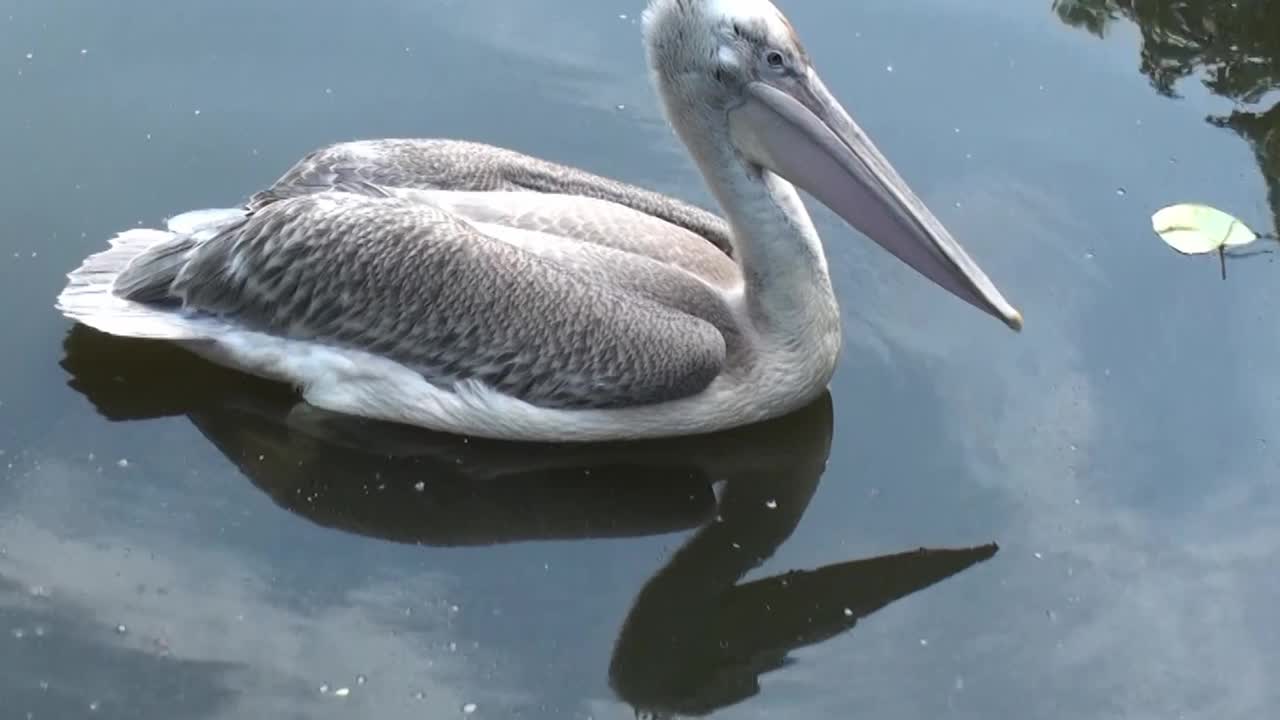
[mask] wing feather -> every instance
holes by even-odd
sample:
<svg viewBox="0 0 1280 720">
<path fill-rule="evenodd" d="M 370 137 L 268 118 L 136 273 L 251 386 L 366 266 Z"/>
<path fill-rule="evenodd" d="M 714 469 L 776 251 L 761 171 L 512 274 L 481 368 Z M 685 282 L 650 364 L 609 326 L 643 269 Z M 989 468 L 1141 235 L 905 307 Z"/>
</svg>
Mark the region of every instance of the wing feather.
<svg viewBox="0 0 1280 720">
<path fill-rule="evenodd" d="M 390 188 L 483 192 L 516 191 L 563 194 L 606 201 L 657 218 L 697 235 L 726 255 L 731 256 L 730 230 L 725 219 L 704 209 L 654 191 L 500 147 L 475 142 L 446 139 L 391 139 L 344 142 L 320 148 L 305 155 L 269 188 L 252 196 L 247 206 L 253 210 L 280 199 L 329 190 L 351 183 L 370 183 Z"/>
<path fill-rule="evenodd" d="M 372 193 L 322 191 L 273 201 L 194 248 L 169 288 L 186 309 L 228 317 L 245 326 L 294 339 L 333 343 L 390 357 L 442 385 L 474 378 L 502 392 L 537 405 L 564 408 L 609 408 L 660 402 L 688 396 L 705 388 L 722 370 L 726 353 L 726 338 L 708 321 L 485 235 L 466 222 L 430 204 Z"/>
<path fill-rule="evenodd" d="M 610 248 L 645 257 L 685 270 L 713 286 L 724 289 L 741 285 L 741 270 L 733 259 L 693 232 L 665 220 L 610 201 L 559 193 L 493 192 L 389 189 L 390 193 L 432 204 L 474 223 L 494 224 L 551 235 Z"/>
</svg>

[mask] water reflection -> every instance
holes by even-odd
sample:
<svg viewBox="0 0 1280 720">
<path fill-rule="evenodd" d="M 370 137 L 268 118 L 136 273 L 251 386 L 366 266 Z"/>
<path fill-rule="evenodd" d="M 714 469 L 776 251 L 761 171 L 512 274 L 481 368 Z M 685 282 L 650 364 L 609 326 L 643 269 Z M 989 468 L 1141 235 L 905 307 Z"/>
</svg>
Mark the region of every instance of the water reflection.
<svg viewBox="0 0 1280 720">
<path fill-rule="evenodd" d="M 209 364 L 167 344 L 121 340 L 77 325 L 66 337 L 62 366 L 71 374 L 70 384 L 89 399 L 101 414 L 116 421 L 185 414 L 240 471 L 280 506 L 321 525 L 393 542 L 451 546 L 561 539 L 628 537 L 695 529 L 694 534 L 639 591 L 616 640 L 608 676 L 615 693 L 631 707 L 656 714 L 706 714 L 758 694 L 760 675 L 787 665 L 791 651 L 836 637 L 876 610 L 994 556 L 995 544 L 959 549 L 917 550 L 799 570 L 739 584 L 745 575 L 773 555 L 797 528 L 826 469 L 832 434 L 832 405 L 828 394 L 788 418 L 710 436 L 629 443 L 555 446 L 472 440 L 326 413 L 301 405 L 285 389 Z"/>
<path fill-rule="evenodd" d="M 1114 21 L 1123 18 L 1137 24 L 1142 36 L 1141 69 L 1159 94 L 1177 98 L 1177 83 L 1197 73 L 1206 89 L 1237 104 L 1230 114 L 1210 116 L 1207 121 L 1219 127 L 1229 128 L 1250 144 L 1268 188 L 1268 197 L 1276 227 L 1280 230 L 1280 99 L 1267 100 L 1269 95 L 1280 88 L 1280 2 L 1269 0 L 1230 2 L 1219 0 L 1186 0 L 1175 4 L 1160 0 L 1054 0 L 1052 7 L 1062 21 L 1103 38 Z"/>
<path fill-rule="evenodd" d="M 92 621 L 84 609 L 60 599 L 45 597 L 43 588 L 30 588 L 0 573 L 0 617 L 5 621 L 9 642 L 0 642 L 0 667 L 4 668 L 0 689 L 5 717 L 22 718 L 20 711 L 40 710 L 28 717 L 83 717 L 88 710 L 105 719 L 161 716 L 165 710 L 181 706 L 189 717 L 212 717 L 227 705 L 234 694 L 239 669 L 234 664 L 208 659 L 171 657 L 160 644 L 133 648 Z M 121 700 L 140 676 L 154 679 L 146 693 L 124 712 Z M 73 678 L 64 671 L 73 662 L 96 669 Z"/>
<path fill-rule="evenodd" d="M 858 621 L 893 602 L 936 583 L 996 554 L 996 544 L 961 549 L 919 550 L 827 565 L 812 571 L 796 570 L 738 585 L 741 578 L 787 539 L 802 516 L 811 487 L 789 493 L 791 477 L 775 473 L 771 477 L 733 478 L 719 504 L 722 521 L 706 525 L 642 588 L 619 636 L 610 668 L 611 685 L 626 702 L 661 716 L 704 715 L 755 696 L 760 691 L 759 676 L 790 664 L 789 653 L 799 648 L 824 642 L 852 629 Z M 774 496 L 780 494 L 776 510 L 772 510 Z"/>
</svg>

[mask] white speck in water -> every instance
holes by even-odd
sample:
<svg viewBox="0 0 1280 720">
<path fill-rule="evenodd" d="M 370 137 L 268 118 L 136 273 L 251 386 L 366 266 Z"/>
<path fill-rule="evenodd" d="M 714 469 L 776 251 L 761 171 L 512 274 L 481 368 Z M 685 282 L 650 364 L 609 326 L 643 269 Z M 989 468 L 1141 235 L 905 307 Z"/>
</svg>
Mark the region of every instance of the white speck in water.
<svg viewBox="0 0 1280 720">
<path fill-rule="evenodd" d="M 366 676 L 362 674 L 356 676 L 356 685 L 362 685 L 366 684 L 367 680 Z"/>
<path fill-rule="evenodd" d="M 462 712 L 469 715 L 475 713 L 478 708 L 477 703 L 467 703 L 462 706 Z"/>
<path fill-rule="evenodd" d="M 126 634 L 128 630 L 126 625 L 122 624 L 118 624 L 115 629 L 116 633 L 121 635 Z"/>
<path fill-rule="evenodd" d="M 39 686 L 42 691 L 47 691 L 50 686 L 49 682 L 43 680 L 39 682 Z"/>
<path fill-rule="evenodd" d="M 320 693 L 325 694 L 329 693 L 330 686 L 326 683 L 320 685 L 319 690 Z"/>
<path fill-rule="evenodd" d="M 420 701 L 424 700 L 426 696 L 423 691 L 418 691 L 413 694 L 413 699 Z"/>
<path fill-rule="evenodd" d="M 733 549 L 741 549 L 741 545 L 737 542 L 732 542 L 731 545 Z"/>
<path fill-rule="evenodd" d="M 892 65 L 887 65 L 886 68 L 887 72 L 891 73 L 895 71 Z"/>
<path fill-rule="evenodd" d="M 86 48 L 82 48 L 79 53 L 81 55 L 87 55 L 88 51 L 88 49 Z"/>
<path fill-rule="evenodd" d="M 962 676 L 957 676 L 954 683 L 954 687 L 956 691 L 962 691 L 965 685 L 964 680 Z"/>
<path fill-rule="evenodd" d="M 34 57 L 34 53 L 30 52 L 27 52 L 25 56 L 27 60 L 32 60 Z"/>
<path fill-rule="evenodd" d="M 626 110 L 626 105 L 624 104 L 617 104 L 614 108 L 618 111 L 622 111 Z"/>
<path fill-rule="evenodd" d="M 127 468 L 129 464 L 129 460 L 122 458 L 116 462 L 119 468 Z"/>
<path fill-rule="evenodd" d="M 346 687 L 342 687 L 335 690 L 334 695 L 338 697 L 347 697 L 350 693 L 350 689 Z"/>
<path fill-rule="evenodd" d="M 1085 259 L 1090 260 L 1094 259 L 1096 254 L 1092 251 L 1087 251 L 1084 255 Z"/>
<path fill-rule="evenodd" d="M 854 613 L 854 611 L 850 608 L 844 608 L 843 612 L 846 617 L 853 617 Z"/>
<path fill-rule="evenodd" d="M 1127 194 L 1127 190 L 1123 187 L 1116 188 L 1115 194 L 1118 196 L 1124 196 Z"/>
<path fill-rule="evenodd" d="M 334 93 L 333 92 L 332 88 L 326 88 L 324 93 L 330 95 Z"/>
<path fill-rule="evenodd" d="M 199 109 L 195 109 L 193 112 L 194 115 L 197 116 L 201 115 L 202 111 Z"/>
<path fill-rule="evenodd" d="M 34 634 L 38 637 L 43 637 L 46 633 L 46 629 L 42 626 L 38 625 L 34 627 Z"/>
<path fill-rule="evenodd" d="M 457 652 L 457 642 L 451 641 L 448 645 L 448 650 L 451 652 Z"/>
<path fill-rule="evenodd" d="M 460 606 L 453 604 L 455 605 L 451 605 L 449 609 L 451 613 L 458 613 L 460 610 Z"/>
<path fill-rule="evenodd" d="M 26 636 L 26 632 L 24 628 L 15 628 L 12 630 L 12 634 L 15 639 L 21 639 Z"/>
<path fill-rule="evenodd" d="M 919 642 L 921 647 L 927 647 L 929 643 L 927 639 L 926 639 L 921 638 Z"/>
<path fill-rule="evenodd" d="M 1047 619 L 1051 622 L 1056 622 L 1056 613 L 1051 609 L 1046 609 L 1046 615 Z"/>
<path fill-rule="evenodd" d="M 414 488 L 417 492 L 423 492 L 425 489 L 425 482 L 421 481 L 415 483 Z"/>
<path fill-rule="evenodd" d="M 775 509 L 779 506 L 775 499 L 770 499 L 765 502 L 766 508 L 771 509 Z"/>
<path fill-rule="evenodd" d="M 1037 559 L 1042 559 L 1043 557 L 1042 553 L 1038 552 L 1036 552 L 1032 555 Z"/>
<path fill-rule="evenodd" d="M 95 700 L 89 703 L 88 708 L 91 712 L 96 712 L 100 707 L 100 702 Z"/>
</svg>

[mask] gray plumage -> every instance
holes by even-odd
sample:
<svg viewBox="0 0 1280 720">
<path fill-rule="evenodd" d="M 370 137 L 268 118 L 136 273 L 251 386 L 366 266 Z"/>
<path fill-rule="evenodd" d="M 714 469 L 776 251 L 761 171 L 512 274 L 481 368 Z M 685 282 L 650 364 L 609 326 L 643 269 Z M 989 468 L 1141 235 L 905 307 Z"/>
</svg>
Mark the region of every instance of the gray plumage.
<svg viewBox="0 0 1280 720">
<path fill-rule="evenodd" d="M 391 189 L 393 194 L 427 203 L 482 226 L 488 232 L 510 229 L 544 234 L 550 238 L 576 241 L 569 244 L 576 250 L 585 250 L 584 245 L 615 249 L 631 255 L 643 256 L 686 271 L 717 287 L 726 289 L 739 285 L 742 278 L 741 269 L 731 258 L 701 236 L 667 221 L 612 202 L 559 193 L 497 191 L 492 192 L 411 190 Z"/>
<path fill-rule="evenodd" d="M 716 214 L 669 196 L 561 164 L 485 143 L 447 139 L 392 138 L 343 143 L 322 147 L 307 154 L 267 189 L 252 196 L 246 206 L 252 210 L 280 199 L 328 190 L 356 180 L 381 186 L 425 190 L 478 191 L 526 191 L 563 194 L 605 200 L 681 227 L 707 240 L 727 255 L 732 256 L 729 225 Z"/>
<path fill-rule="evenodd" d="M 610 271 L 608 284 L 589 270 L 570 269 L 478 232 L 465 222 L 429 204 L 398 197 L 330 190 L 259 203 L 253 213 L 200 242 L 183 235 L 143 252 L 119 277 L 115 287 L 126 299 L 150 303 L 180 303 L 184 311 L 231 318 L 240 326 L 298 340 L 312 340 L 379 354 L 416 370 L 431 382 L 444 385 L 472 378 L 531 404 L 557 408 L 610 408 L 660 402 L 696 394 L 722 371 L 732 321 L 713 293 L 691 276 L 684 282 L 667 270 L 667 281 L 652 282 L 655 262 L 635 255 L 622 273 Z"/>
</svg>

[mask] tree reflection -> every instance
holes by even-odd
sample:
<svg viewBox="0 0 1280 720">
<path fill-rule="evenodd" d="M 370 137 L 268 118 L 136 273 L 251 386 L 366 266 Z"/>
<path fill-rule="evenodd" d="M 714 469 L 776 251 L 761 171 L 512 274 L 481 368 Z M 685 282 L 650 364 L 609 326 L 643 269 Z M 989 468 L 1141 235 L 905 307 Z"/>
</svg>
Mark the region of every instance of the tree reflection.
<svg viewBox="0 0 1280 720">
<path fill-rule="evenodd" d="M 1124 18 L 1136 24 L 1142 35 L 1141 70 L 1160 94 L 1178 98 L 1177 83 L 1195 74 L 1208 90 L 1241 105 L 1228 115 L 1208 117 L 1208 121 L 1216 126 L 1233 130 L 1251 145 L 1266 182 L 1275 225 L 1280 229 L 1280 99 L 1270 97 L 1280 86 L 1280 0 L 1053 0 L 1053 9 L 1064 22 L 1103 38 L 1113 22 Z"/>
</svg>

